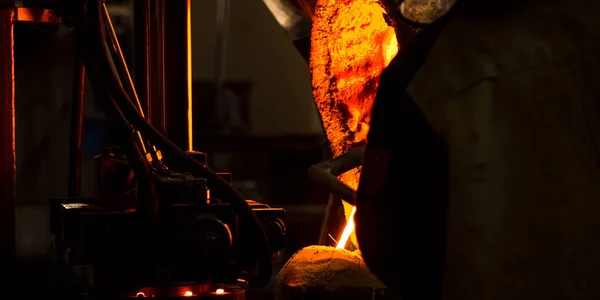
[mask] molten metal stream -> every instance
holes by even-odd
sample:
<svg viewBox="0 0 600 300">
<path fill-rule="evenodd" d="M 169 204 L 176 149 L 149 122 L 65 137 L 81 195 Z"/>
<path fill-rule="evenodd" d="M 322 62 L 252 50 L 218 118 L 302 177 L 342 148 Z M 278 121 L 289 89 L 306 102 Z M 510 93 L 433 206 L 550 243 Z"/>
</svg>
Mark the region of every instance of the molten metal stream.
<svg viewBox="0 0 600 300">
<path fill-rule="evenodd" d="M 378 0 L 318 0 L 314 16 L 311 40 L 311 50 L 310 65 L 312 77 L 313 93 L 334 157 L 347 152 L 366 140 L 371 114 L 371 110 L 377 89 L 381 73 L 398 52 L 398 44 L 394 28 L 383 4 Z M 353 235 L 354 227 L 353 217 L 356 209 L 344 201 L 347 224 L 337 244 L 337 248 L 344 248 L 350 238 L 356 246 L 356 240 Z M 353 189 L 357 188 L 360 175 L 360 167 L 341 175 L 339 179 Z"/>
<path fill-rule="evenodd" d="M 338 242 L 336 246 L 337 249 L 344 249 L 346 246 L 347 242 L 354 231 L 355 227 L 354 219 L 354 215 L 356 211 L 356 207 L 353 206 L 350 214 L 349 214 L 347 223 Z"/>
</svg>

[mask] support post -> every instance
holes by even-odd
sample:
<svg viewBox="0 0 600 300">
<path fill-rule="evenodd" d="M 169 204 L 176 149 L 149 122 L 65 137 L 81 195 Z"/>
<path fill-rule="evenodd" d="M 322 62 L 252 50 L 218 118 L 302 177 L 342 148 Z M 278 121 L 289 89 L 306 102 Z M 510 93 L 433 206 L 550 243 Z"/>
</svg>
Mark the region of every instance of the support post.
<svg viewBox="0 0 600 300">
<path fill-rule="evenodd" d="M 167 137 L 183 150 L 193 151 L 192 88 L 191 33 L 191 0 L 170 0 L 164 2 L 165 23 L 164 32 L 165 43 L 163 53 L 165 72 L 170 77 L 165 86 L 165 94 L 167 101 Z"/>
<path fill-rule="evenodd" d="M 0 276 L 8 279 L 14 277 L 14 267 L 16 255 L 15 226 L 15 209 L 16 201 L 15 188 L 16 166 L 15 139 L 15 108 L 14 55 L 14 26 L 16 18 L 15 9 L 8 3 L 13 1 L 1 1 L 0 6 Z"/>
<path fill-rule="evenodd" d="M 83 150 L 82 145 L 83 131 L 84 113 L 86 76 L 86 72 L 82 58 L 78 54 L 75 61 L 74 73 L 72 106 L 71 119 L 71 127 L 69 157 L 69 181 L 68 192 L 70 198 L 81 197 L 82 169 L 82 162 Z"/>
</svg>

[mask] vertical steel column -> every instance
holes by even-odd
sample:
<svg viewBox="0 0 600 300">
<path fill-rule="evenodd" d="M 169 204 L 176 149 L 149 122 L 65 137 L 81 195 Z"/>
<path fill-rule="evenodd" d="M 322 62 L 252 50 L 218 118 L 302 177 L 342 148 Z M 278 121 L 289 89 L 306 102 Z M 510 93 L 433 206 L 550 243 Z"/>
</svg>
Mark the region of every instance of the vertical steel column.
<svg viewBox="0 0 600 300">
<path fill-rule="evenodd" d="M 162 133 L 166 134 L 166 118 L 165 73 L 164 49 L 165 45 L 165 6 L 166 0 L 134 0 L 135 25 L 136 73 L 136 85 L 145 114 L 152 125 Z"/>
<path fill-rule="evenodd" d="M 68 193 L 69 197 L 81 197 L 82 168 L 82 161 L 83 151 L 82 147 L 83 129 L 86 79 L 86 72 L 82 58 L 76 54 L 76 57 L 74 70 L 73 93 L 71 119 L 71 125 L 69 157 L 69 180 Z"/>
<path fill-rule="evenodd" d="M 165 86 L 165 90 L 167 105 L 167 136 L 178 146 L 184 150 L 193 150 L 192 121 L 192 80 L 191 41 L 191 4 L 190 0 L 169 0 L 164 2 L 165 23 L 164 30 L 164 34 L 165 42 L 163 52 L 165 72 L 169 76 Z"/>
<path fill-rule="evenodd" d="M 15 189 L 16 165 L 15 140 L 15 110 L 14 53 L 14 27 L 16 16 L 11 1 L 0 1 L 0 8 L 0 130 L 0 277 L 9 279 L 14 276 L 13 270 L 16 255 L 15 240 L 15 206 L 16 202 Z"/>
</svg>

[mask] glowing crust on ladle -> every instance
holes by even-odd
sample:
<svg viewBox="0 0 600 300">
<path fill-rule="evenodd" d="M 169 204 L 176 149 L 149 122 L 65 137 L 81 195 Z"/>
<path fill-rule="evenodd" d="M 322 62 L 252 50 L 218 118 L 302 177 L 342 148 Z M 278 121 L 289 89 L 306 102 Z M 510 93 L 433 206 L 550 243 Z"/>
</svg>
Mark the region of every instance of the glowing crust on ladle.
<svg viewBox="0 0 600 300">
<path fill-rule="evenodd" d="M 310 66 L 312 77 L 313 95 L 323 122 L 334 156 L 338 156 L 352 149 L 359 143 L 365 141 L 368 132 L 372 106 L 378 86 L 380 74 L 399 50 L 394 28 L 390 23 L 383 4 L 377 0 L 318 0 L 316 8 L 312 28 Z M 340 176 L 340 180 L 356 190 L 361 170 L 355 169 Z M 346 217 L 351 216 L 352 206 L 344 202 Z M 346 245 L 344 239 L 340 237 L 339 244 Z M 356 244 L 354 236 L 351 241 Z"/>
</svg>

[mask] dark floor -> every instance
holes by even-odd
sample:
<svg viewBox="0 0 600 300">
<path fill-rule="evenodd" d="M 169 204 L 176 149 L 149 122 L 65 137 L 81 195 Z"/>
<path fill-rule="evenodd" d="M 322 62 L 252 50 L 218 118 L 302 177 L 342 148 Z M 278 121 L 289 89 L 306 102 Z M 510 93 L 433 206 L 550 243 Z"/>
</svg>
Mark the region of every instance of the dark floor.
<svg viewBox="0 0 600 300">
<path fill-rule="evenodd" d="M 22 257 L 18 263 L 18 271 L 15 277 L 16 283 L 12 287 L 22 291 L 27 291 L 29 296 L 37 295 L 42 296 L 71 294 L 75 291 L 80 290 L 79 280 L 67 266 L 58 263 L 56 259 L 45 257 Z M 323 215 L 324 206 L 314 205 L 285 206 L 287 212 L 286 216 L 287 236 L 286 250 L 281 251 L 280 257 L 273 261 L 273 277 L 277 274 L 291 255 L 301 248 L 317 242 Z M 269 285 L 259 289 L 246 289 L 246 300 L 261 300 L 274 299 L 275 281 L 274 278 Z"/>
<path fill-rule="evenodd" d="M 15 276 L 16 282 L 12 287 L 19 291 L 27 291 L 27 296 L 35 297 L 42 296 L 50 296 L 71 299 L 87 299 L 89 298 L 77 296 L 82 294 L 83 289 L 79 283 L 79 279 L 66 267 L 48 259 L 38 258 L 22 258 L 18 264 L 19 266 L 17 276 Z M 274 299 L 274 279 L 270 284 L 260 289 L 246 288 L 246 299 L 251 300 L 261 300 Z M 276 262 L 274 269 L 274 275 L 278 272 L 282 263 Z"/>
</svg>

